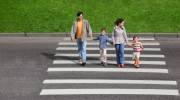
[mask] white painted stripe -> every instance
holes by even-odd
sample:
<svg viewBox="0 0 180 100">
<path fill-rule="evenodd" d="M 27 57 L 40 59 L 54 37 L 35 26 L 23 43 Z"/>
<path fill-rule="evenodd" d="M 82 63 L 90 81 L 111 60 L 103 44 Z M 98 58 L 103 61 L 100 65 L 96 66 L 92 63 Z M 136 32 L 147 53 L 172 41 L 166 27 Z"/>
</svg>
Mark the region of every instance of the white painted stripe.
<svg viewBox="0 0 180 100">
<path fill-rule="evenodd" d="M 102 79 L 47 79 L 43 81 L 43 84 L 146 84 L 161 85 L 177 85 L 177 82 L 175 81 L 159 80 L 118 80 Z"/>
<path fill-rule="evenodd" d="M 46 71 L 51 72 L 135 72 L 150 73 L 168 73 L 168 69 L 164 69 L 150 68 L 138 68 L 140 69 L 132 68 L 84 68 L 78 67 L 80 68 L 48 68 L 48 70 Z"/>
<path fill-rule="evenodd" d="M 76 60 L 55 60 L 54 59 L 53 64 L 75 64 L 79 62 Z M 166 62 L 164 61 L 141 61 L 141 64 L 152 65 L 166 65 Z M 97 60 L 90 60 L 92 61 L 88 61 L 85 63 L 90 64 L 97 64 L 101 63 Z M 107 61 L 109 65 L 110 64 L 117 64 L 117 62 L 115 61 Z M 132 61 L 125 61 L 125 64 L 131 64 L 134 62 Z"/>
<path fill-rule="evenodd" d="M 57 48 L 55 49 L 57 50 L 77 50 L 77 47 L 59 47 Z M 161 51 L 161 49 L 159 48 L 144 48 L 143 51 Z M 99 50 L 99 48 L 97 47 L 88 47 L 85 49 L 90 50 Z M 134 50 L 131 48 L 125 48 L 125 50 L 130 51 Z M 115 50 L 115 48 L 111 47 L 113 48 L 108 47 L 107 50 Z"/>
<path fill-rule="evenodd" d="M 141 57 L 154 58 L 162 58 L 166 57 L 164 55 L 160 55 L 156 54 L 158 55 L 152 54 L 141 54 Z M 80 55 L 76 54 L 55 54 L 56 57 L 60 56 L 73 57 L 77 57 Z M 88 57 L 98 57 L 101 55 L 99 54 L 87 54 Z M 107 57 L 116 57 L 116 55 L 114 54 L 107 54 Z M 132 57 L 132 54 L 126 54 L 123 56 L 128 57 Z"/>
<path fill-rule="evenodd" d="M 155 38 L 147 37 L 140 37 L 138 38 L 142 41 L 150 41 L 155 40 Z M 69 37 L 65 37 L 64 40 L 70 40 L 70 38 Z M 128 38 L 128 40 L 133 40 L 133 38 Z M 92 40 L 90 39 L 88 38 L 88 40 Z"/>
<path fill-rule="evenodd" d="M 73 42 L 62 42 L 58 43 L 58 45 L 77 45 L 77 43 Z M 157 42 L 153 42 L 151 43 L 143 43 L 143 45 L 161 45 Z M 88 42 L 87 45 L 99 45 L 99 43 L 97 42 Z"/>
<path fill-rule="evenodd" d="M 106 95 L 115 94 L 122 94 L 137 95 L 177 95 L 175 96 L 179 95 L 178 90 L 174 89 L 43 89 L 40 93 L 40 95 L 77 95 L 92 94 L 102 94 Z"/>
</svg>

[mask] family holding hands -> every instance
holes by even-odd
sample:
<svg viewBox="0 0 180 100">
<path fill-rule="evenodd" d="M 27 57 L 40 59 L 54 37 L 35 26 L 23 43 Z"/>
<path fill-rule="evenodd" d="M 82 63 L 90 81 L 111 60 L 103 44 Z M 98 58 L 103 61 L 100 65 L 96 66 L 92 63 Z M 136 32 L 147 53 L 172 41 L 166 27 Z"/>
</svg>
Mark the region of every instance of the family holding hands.
<svg viewBox="0 0 180 100">
<path fill-rule="evenodd" d="M 99 42 L 100 58 L 100 62 L 103 66 L 107 66 L 107 44 L 108 42 L 114 46 L 115 46 L 116 53 L 117 67 L 121 67 L 120 68 L 124 67 L 124 47 L 127 43 L 128 46 L 133 48 L 133 53 L 132 57 L 133 61 L 133 64 L 135 68 L 139 68 L 140 66 L 140 53 L 143 49 L 143 45 L 142 44 L 139 40 L 139 37 L 134 35 L 132 43 L 129 43 L 124 25 L 124 19 L 120 18 L 118 18 L 115 22 L 115 27 L 113 28 L 112 37 L 110 38 L 106 35 L 107 33 L 105 28 L 102 28 L 101 31 L 100 35 L 97 38 L 93 39 L 92 34 L 92 30 L 87 20 L 83 19 L 83 12 L 78 12 L 77 14 L 77 18 L 74 22 L 71 29 L 71 41 L 72 41 L 76 40 L 78 48 L 78 52 L 80 59 L 79 58 L 79 63 L 83 66 L 87 65 L 86 64 L 86 54 L 87 38 L 90 37 L 92 41 L 93 40 L 98 40 Z"/>
</svg>

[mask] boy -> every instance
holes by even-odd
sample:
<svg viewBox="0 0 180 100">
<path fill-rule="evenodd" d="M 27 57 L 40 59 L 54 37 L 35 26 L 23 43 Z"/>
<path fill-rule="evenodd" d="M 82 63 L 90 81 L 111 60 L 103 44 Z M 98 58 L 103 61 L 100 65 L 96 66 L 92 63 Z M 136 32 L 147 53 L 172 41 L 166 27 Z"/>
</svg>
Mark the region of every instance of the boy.
<svg viewBox="0 0 180 100">
<path fill-rule="evenodd" d="M 143 49 L 143 45 L 142 44 L 139 40 L 139 37 L 138 36 L 134 36 L 133 38 L 133 42 L 132 42 L 131 46 L 133 49 L 133 59 L 134 63 L 133 64 L 135 68 L 139 68 L 140 66 L 140 53 Z"/>
<path fill-rule="evenodd" d="M 106 34 L 106 29 L 104 28 L 101 29 L 101 34 L 95 39 L 93 40 L 99 40 L 100 56 L 100 59 L 101 63 L 103 66 L 107 66 L 107 42 L 111 42 L 110 41 L 107 35 Z"/>
</svg>

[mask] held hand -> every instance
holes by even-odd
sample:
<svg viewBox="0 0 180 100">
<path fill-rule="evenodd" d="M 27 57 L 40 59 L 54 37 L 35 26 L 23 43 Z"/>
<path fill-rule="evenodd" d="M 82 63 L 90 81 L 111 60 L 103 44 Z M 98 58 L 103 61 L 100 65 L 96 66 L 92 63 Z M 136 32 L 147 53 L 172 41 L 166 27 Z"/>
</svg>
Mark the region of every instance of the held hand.
<svg viewBox="0 0 180 100">
<path fill-rule="evenodd" d="M 127 44 L 128 47 L 132 47 L 132 45 L 131 44 Z"/>
<path fill-rule="evenodd" d="M 70 40 L 71 38 L 71 42 L 74 42 L 74 40 L 71 36 Z"/>
<path fill-rule="evenodd" d="M 113 47 L 115 44 L 115 42 L 112 42 Z"/>
<path fill-rule="evenodd" d="M 93 37 L 91 35 L 90 40 L 93 40 Z"/>
</svg>

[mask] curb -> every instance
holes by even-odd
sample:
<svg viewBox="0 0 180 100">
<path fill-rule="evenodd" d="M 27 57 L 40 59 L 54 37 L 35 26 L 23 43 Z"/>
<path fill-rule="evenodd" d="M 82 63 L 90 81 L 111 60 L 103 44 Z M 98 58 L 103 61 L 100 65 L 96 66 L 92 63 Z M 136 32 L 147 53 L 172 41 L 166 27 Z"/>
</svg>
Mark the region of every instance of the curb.
<svg viewBox="0 0 180 100">
<path fill-rule="evenodd" d="M 68 33 L 0 33 L 0 37 L 68 37 L 71 35 Z M 163 37 L 164 38 L 180 38 L 180 33 L 127 33 L 128 37 L 133 37 L 135 35 L 146 37 L 150 37 L 159 38 Z M 97 36 L 101 33 L 93 33 L 93 36 Z M 111 36 L 111 34 L 108 34 L 108 36 Z"/>
</svg>

